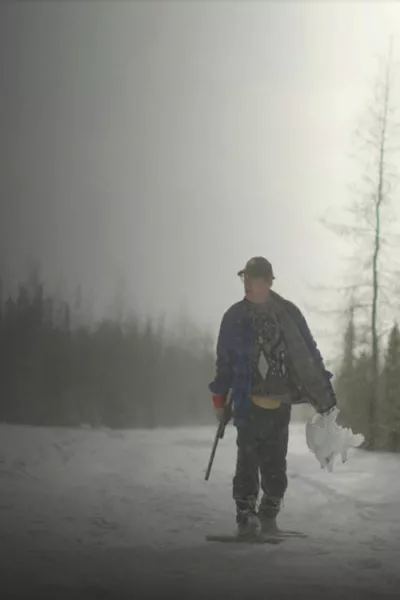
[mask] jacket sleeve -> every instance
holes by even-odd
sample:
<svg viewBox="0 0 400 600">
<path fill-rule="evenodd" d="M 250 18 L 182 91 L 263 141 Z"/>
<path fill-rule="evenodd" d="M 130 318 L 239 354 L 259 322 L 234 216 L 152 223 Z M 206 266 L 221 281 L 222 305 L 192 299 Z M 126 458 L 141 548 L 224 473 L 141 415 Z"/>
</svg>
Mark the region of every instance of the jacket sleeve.
<svg viewBox="0 0 400 600">
<path fill-rule="evenodd" d="M 228 393 L 232 385 L 233 377 L 232 359 L 229 341 L 230 337 L 230 321 L 228 313 L 225 313 L 221 323 L 218 338 L 216 352 L 216 374 L 214 379 L 208 386 L 212 394 L 216 395 L 227 396 Z"/>
<path fill-rule="evenodd" d="M 316 342 L 311 332 L 304 316 L 298 307 L 290 302 L 290 305 L 293 315 L 302 335 L 314 358 L 318 366 L 320 367 L 326 378 L 327 384 L 332 400 L 332 407 L 337 405 L 337 401 L 336 396 L 331 381 L 333 374 L 326 369 L 323 359 Z"/>
</svg>

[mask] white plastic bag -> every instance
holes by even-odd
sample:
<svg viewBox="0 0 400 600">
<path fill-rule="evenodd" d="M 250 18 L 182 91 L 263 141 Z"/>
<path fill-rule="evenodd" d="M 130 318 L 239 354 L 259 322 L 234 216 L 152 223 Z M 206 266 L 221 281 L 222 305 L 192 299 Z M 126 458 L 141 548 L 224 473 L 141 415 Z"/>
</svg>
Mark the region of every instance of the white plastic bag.
<svg viewBox="0 0 400 600">
<path fill-rule="evenodd" d="M 347 461 L 347 454 L 349 449 L 360 446 L 364 440 L 363 434 L 354 434 L 351 429 L 339 426 L 336 422 L 339 411 L 336 407 L 328 414 L 323 415 L 317 414 L 310 420 L 306 424 L 306 440 L 308 448 L 313 452 L 322 468 L 326 468 L 332 473 L 336 456 L 340 455 L 343 463 Z"/>
</svg>

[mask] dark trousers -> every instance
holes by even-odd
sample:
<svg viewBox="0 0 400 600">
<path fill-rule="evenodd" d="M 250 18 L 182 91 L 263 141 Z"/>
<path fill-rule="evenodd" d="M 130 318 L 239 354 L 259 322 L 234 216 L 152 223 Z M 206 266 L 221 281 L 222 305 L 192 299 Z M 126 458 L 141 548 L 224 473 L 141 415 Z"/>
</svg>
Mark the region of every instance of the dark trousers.
<svg viewBox="0 0 400 600">
<path fill-rule="evenodd" d="M 273 517 L 278 514 L 280 505 L 288 485 L 286 470 L 286 460 L 288 445 L 289 426 L 291 411 L 291 405 L 282 405 L 277 409 L 264 409 L 252 404 L 246 420 L 237 426 L 237 456 L 236 471 L 233 480 L 233 497 L 236 503 L 238 519 L 243 511 L 256 510 L 258 496 L 261 487 L 263 495 L 260 505 L 260 516 L 263 511 L 265 517 Z"/>
</svg>

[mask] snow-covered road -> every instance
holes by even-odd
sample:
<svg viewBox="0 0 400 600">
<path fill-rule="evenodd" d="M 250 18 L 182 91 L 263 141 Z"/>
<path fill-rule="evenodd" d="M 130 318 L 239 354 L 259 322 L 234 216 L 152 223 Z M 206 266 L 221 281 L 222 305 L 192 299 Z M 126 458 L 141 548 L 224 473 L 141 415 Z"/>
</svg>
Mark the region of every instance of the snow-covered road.
<svg viewBox="0 0 400 600">
<path fill-rule="evenodd" d="M 204 472 L 214 436 L 214 428 L 203 428 L 125 432 L 33 428 L 0 425 L 0 598 L 86 599 L 167 597 L 291 598 L 363 598 L 400 597 L 400 456 L 351 451 L 347 465 L 337 464 L 334 473 L 323 472 L 305 446 L 304 425 L 293 424 L 288 461 L 289 486 L 280 522 L 282 527 L 299 529 L 309 534 L 308 540 L 291 539 L 278 546 L 215 545 L 205 542 L 205 533 L 230 530 L 234 525 L 231 483 L 235 459 L 235 430 L 231 426 L 219 447 L 210 481 L 204 482 Z"/>
</svg>

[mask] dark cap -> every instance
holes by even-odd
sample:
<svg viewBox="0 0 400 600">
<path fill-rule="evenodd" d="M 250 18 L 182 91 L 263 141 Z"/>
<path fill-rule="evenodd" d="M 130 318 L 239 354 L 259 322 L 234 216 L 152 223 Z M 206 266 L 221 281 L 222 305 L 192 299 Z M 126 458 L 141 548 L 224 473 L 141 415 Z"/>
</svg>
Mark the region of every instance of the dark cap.
<svg viewBox="0 0 400 600">
<path fill-rule="evenodd" d="M 240 270 L 238 273 L 239 276 L 246 275 L 252 278 L 258 278 L 260 277 L 268 279 L 274 279 L 273 269 L 271 263 L 265 258 L 260 256 L 251 258 L 246 264 L 244 269 Z"/>
</svg>

